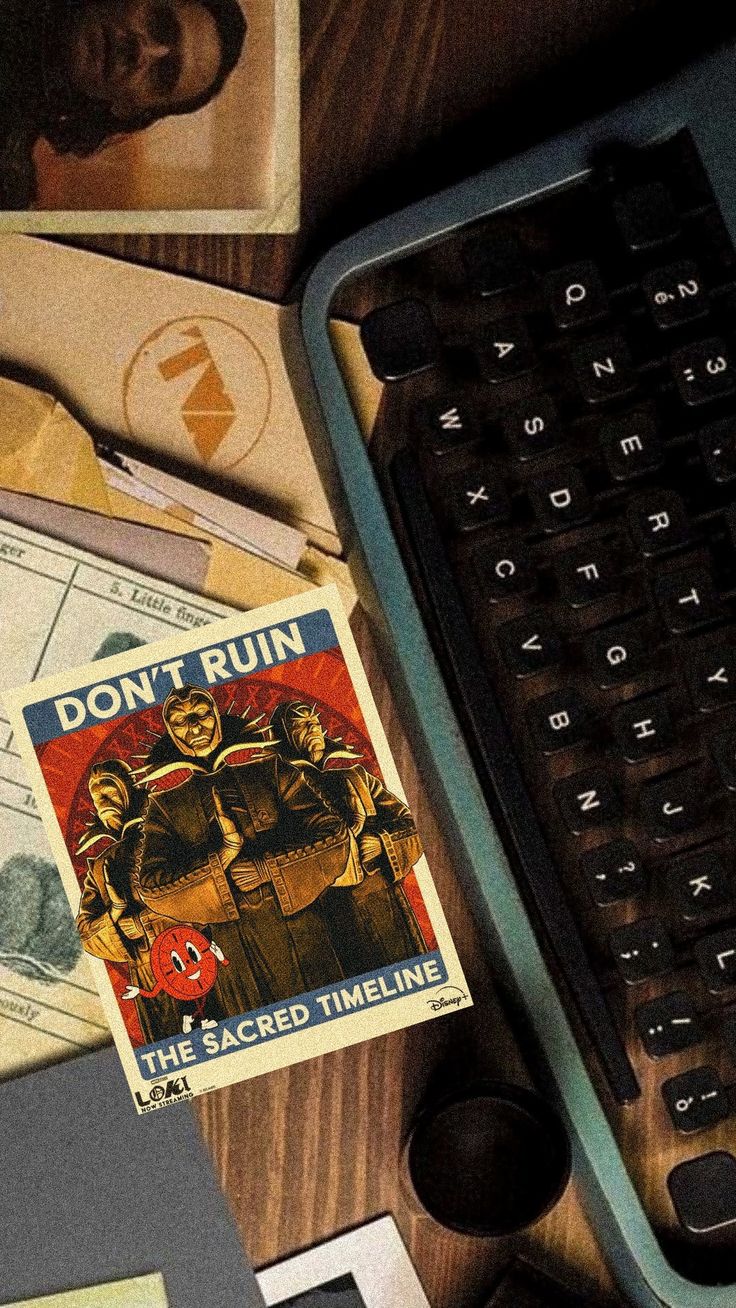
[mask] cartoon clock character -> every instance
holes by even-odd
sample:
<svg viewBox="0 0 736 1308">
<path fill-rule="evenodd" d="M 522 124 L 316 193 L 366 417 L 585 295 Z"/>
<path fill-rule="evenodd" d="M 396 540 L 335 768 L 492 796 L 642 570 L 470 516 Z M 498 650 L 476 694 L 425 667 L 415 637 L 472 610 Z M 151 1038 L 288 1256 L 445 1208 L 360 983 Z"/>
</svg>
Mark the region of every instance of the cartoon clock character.
<svg viewBox="0 0 736 1308">
<path fill-rule="evenodd" d="M 217 944 L 194 927 L 187 925 L 176 925 L 164 931 L 154 939 L 151 949 L 150 962 L 155 981 L 153 989 L 148 991 L 134 985 L 128 985 L 122 995 L 122 1000 L 133 1000 L 139 995 L 145 998 L 154 997 L 162 991 L 189 1006 L 189 1012 L 184 1011 L 183 1031 L 189 1034 L 198 1020 L 203 1028 L 216 1026 L 216 1022 L 203 1016 L 206 997 L 215 985 L 219 965 L 227 966 L 228 962 Z"/>
</svg>

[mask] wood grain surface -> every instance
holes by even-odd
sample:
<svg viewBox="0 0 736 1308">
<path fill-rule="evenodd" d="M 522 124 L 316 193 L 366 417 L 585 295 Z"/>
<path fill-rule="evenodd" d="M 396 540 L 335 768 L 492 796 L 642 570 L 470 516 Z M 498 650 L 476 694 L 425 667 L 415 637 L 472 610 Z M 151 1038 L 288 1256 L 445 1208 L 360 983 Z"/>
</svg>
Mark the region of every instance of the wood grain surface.
<svg viewBox="0 0 736 1308">
<path fill-rule="evenodd" d="M 280 238 L 116 237 L 91 239 L 78 243 L 278 299 L 287 298 L 310 263 L 340 236 L 626 94 L 676 63 L 694 43 L 709 41 L 723 19 L 720 5 L 701 0 L 695 35 L 692 3 L 657 0 L 302 0 L 303 116 L 302 228 L 297 236 Z M 364 620 L 357 619 L 357 637 L 475 1000 L 474 1009 L 202 1098 L 196 1108 L 249 1255 L 260 1266 L 381 1213 L 394 1213 L 434 1308 L 480 1308 L 498 1271 L 516 1250 L 564 1272 L 578 1288 L 597 1286 L 603 1303 L 617 1303 L 572 1187 L 555 1210 L 528 1235 L 514 1240 L 482 1241 L 451 1235 L 418 1212 L 402 1177 L 401 1152 L 409 1124 L 435 1075 L 525 1075 L 500 1007 L 480 942 L 432 810 L 424 793 Z"/>
</svg>

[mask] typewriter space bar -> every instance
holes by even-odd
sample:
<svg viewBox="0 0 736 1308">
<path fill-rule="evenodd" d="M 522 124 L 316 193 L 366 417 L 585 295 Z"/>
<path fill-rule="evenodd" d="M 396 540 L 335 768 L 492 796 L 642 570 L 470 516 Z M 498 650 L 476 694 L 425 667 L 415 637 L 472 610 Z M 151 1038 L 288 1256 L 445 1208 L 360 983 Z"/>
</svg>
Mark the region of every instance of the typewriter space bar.
<svg viewBox="0 0 736 1308">
<path fill-rule="evenodd" d="M 620 1104 L 631 1102 L 641 1094 L 638 1083 L 604 996 L 594 974 L 521 773 L 511 737 L 497 703 L 460 596 L 423 486 L 417 461 L 411 450 L 403 450 L 393 459 L 392 475 L 419 576 L 439 639 L 438 657 L 450 682 L 450 692 L 464 722 L 466 734 L 482 786 L 493 808 L 498 810 L 513 845 L 515 870 L 522 894 L 531 899 L 601 1065 L 613 1097 Z"/>
</svg>

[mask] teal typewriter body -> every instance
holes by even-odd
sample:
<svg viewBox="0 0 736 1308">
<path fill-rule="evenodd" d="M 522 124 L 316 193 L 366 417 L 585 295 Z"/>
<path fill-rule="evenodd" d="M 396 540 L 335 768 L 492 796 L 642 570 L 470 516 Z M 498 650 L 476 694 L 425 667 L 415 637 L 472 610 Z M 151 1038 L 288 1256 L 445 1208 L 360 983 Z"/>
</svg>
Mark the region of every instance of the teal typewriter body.
<svg viewBox="0 0 736 1308">
<path fill-rule="evenodd" d="M 368 228 L 333 249 L 314 269 L 304 291 L 300 320 L 323 423 L 314 444 L 360 593 L 383 651 L 408 728 L 486 937 L 496 974 L 511 994 L 553 1084 L 574 1141 L 576 1169 L 595 1231 L 623 1291 L 639 1308 L 732 1308 L 736 1303 L 736 1057 L 732 1011 L 736 1006 L 736 255 L 736 48 L 724 47 L 638 99 Z M 362 435 L 328 326 L 335 315 L 354 319 L 382 397 L 370 442 Z M 656 1179 L 643 1186 L 631 1138 L 657 1153 Z"/>
</svg>

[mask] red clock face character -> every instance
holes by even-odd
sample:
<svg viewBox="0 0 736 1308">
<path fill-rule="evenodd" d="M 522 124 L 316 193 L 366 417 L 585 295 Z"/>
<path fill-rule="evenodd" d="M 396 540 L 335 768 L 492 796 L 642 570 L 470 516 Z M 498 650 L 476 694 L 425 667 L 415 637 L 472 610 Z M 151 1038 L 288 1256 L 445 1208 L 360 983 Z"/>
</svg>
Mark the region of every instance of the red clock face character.
<svg viewBox="0 0 736 1308">
<path fill-rule="evenodd" d="M 151 951 L 151 966 L 156 980 L 169 995 L 181 1001 L 199 1000 L 211 990 L 216 981 L 218 964 L 208 939 L 197 929 L 187 925 L 171 927 L 155 938 Z"/>
</svg>

